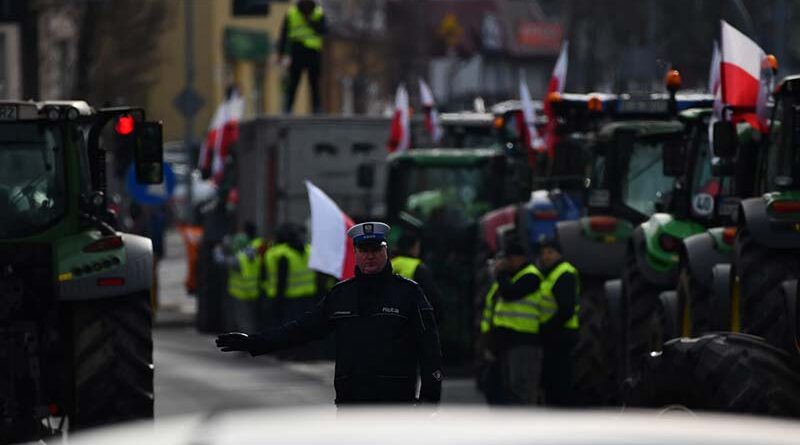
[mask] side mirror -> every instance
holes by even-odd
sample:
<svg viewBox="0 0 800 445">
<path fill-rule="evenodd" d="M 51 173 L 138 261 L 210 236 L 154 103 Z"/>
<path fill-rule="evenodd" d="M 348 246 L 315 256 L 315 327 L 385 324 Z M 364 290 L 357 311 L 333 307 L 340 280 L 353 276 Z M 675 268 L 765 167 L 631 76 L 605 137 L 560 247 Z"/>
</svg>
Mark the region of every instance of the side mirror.
<svg viewBox="0 0 800 445">
<path fill-rule="evenodd" d="M 136 124 L 136 144 L 134 156 L 136 181 L 141 184 L 160 184 L 163 180 L 164 161 L 163 160 L 163 147 L 162 122 L 142 122 Z"/>
<path fill-rule="evenodd" d="M 737 138 L 735 126 L 731 122 L 725 121 L 721 121 L 714 123 L 712 131 L 713 133 L 713 151 L 715 156 L 726 158 L 732 157 L 736 154 L 737 142 Z"/>
<path fill-rule="evenodd" d="M 679 176 L 684 173 L 683 144 L 681 138 L 672 138 L 664 144 L 662 151 L 662 168 L 664 176 L 674 177 Z"/>
</svg>

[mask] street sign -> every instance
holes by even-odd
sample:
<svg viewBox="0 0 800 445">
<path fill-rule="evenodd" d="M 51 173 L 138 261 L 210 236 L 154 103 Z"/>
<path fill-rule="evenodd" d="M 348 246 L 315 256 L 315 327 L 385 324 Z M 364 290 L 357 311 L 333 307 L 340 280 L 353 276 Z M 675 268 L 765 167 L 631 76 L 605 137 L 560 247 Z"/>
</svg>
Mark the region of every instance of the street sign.
<svg viewBox="0 0 800 445">
<path fill-rule="evenodd" d="M 226 27 L 224 33 L 224 48 L 226 57 L 230 59 L 241 60 L 266 61 L 270 53 L 271 47 L 269 36 L 266 32 L 235 27 Z"/>
<path fill-rule="evenodd" d="M 152 184 L 154 185 L 139 184 L 136 179 L 134 166 L 132 162 L 128 169 L 126 177 L 126 184 L 128 192 L 132 199 L 140 204 L 147 205 L 157 205 L 162 204 L 169 200 L 173 195 L 176 184 L 176 178 L 173 169 L 169 163 L 164 163 L 163 174 L 164 176 L 162 184 Z"/>
<path fill-rule="evenodd" d="M 199 110 L 204 106 L 204 99 L 193 89 L 189 88 L 185 88 L 173 99 L 173 104 L 184 117 L 192 117 L 196 115 Z"/>
</svg>

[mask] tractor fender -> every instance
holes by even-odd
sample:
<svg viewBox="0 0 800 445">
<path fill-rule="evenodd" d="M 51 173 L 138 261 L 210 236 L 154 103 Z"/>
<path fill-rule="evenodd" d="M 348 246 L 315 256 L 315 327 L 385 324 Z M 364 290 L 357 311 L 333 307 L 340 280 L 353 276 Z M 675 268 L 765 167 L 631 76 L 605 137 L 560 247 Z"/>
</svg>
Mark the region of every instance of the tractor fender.
<svg viewBox="0 0 800 445">
<path fill-rule="evenodd" d="M 732 259 L 731 254 L 727 254 L 719 251 L 716 247 L 714 237 L 708 232 L 693 235 L 683 240 L 684 250 L 684 261 L 693 278 L 699 282 L 705 289 L 712 289 L 713 283 L 712 269 L 715 265 L 731 263 Z"/>
<path fill-rule="evenodd" d="M 775 249 L 793 249 L 800 248 L 800 235 L 797 231 L 789 229 L 777 229 L 771 226 L 770 218 L 767 212 L 767 202 L 762 198 L 750 198 L 742 201 L 740 205 L 739 225 L 745 225 L 756 242 L 768 248 Z"/>
<path fill-rule="evenodd" d="M 645 232 L 641 225 L 634 229 L 630 242 L 631 250 L 628 254 L 634 255 L 636 261 L 636 265 L 645 279 L 656 286 L 663 288 L 673 288 L 677 278 L 677 268 L 667 273 L 660 273 L 650 266 L 647 260 L 647 250 L 646 245 Z"/>
<path fill-rule="evenodd" d="M 620 277 L 623 269 L 626 243 L 624 239 L 609 243 L 592 239 L 586 236 L 583 229 L 585 222 L 585 218 L 580 220 L 562 221 L 556 224 L 556 235 L 565 259 L 578 269 L 582 276 L 607 277 L 605 278 Z"/>
<path fill-rule="evenodd" d="M 731 264 L 719 264 L 712 267 L 711 309 L 709 322 L 711 330 L 716 331 L 731 331 Z"/>
<path fill-rule="evenodd" d="M 667 291 L 664 291 L 659 294 L 659 299 L 661 307 L 663 311 L 664 320 L 663 329 L 663 340 L 664 342 L 680 336 L 680 312 L 679 301 L 677 291 L 671 290 Z"/>
<path fill-rule="evenodd" d="M 142 291 L 149 291 L 153 283 L 153 271 L 154 259 L 152 245 L 152 241 L 148 238 L 136 235 L 120 233 L 124 244 L 126 260 L 122 265 L 100 274 L 95 274 L 85 278 L 80 278 L 59 282 L 58 291 L 59 300 L 68 301 L 86 300 L 126 295 Z M 125 283 L 109 286 L 99 286 L 98 281 L 105 278 L 123 278 Z"/>
</svg>

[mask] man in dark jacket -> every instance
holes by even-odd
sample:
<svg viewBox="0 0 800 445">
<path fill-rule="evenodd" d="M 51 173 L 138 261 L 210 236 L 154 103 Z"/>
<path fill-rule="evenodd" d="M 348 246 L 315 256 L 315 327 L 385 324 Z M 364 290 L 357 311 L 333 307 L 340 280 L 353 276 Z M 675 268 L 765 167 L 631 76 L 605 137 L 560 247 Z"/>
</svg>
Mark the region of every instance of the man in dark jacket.
<svg viewBox="0 0 800 445">
<path fill-rule="evenodd" d="M 543 385 L 545 404 L 552 406 L 570 406 L 572 399 L 572 351 L 577 341 L 579 323 L 578 318 L 579 278 L 577 270 L 568 262 L 564 260 L 557 240 L 550 237 L 544 237 L 539 240 L 541 266 L 545 277 L 541 285 L 543 307 L 547 309 L 550 315 L 546 315 L 541 325 L 541 336 L 544 350 Z"/>
<path fill-rule="evenodd" d="M 278 46 L 281 66 L 289 66 L 288 83 L 285 100 L 284 110 L 286 114 L 291 113 L 295 96 L 303 71 L 307 71 L 312 97 L 312 106 L 314 114 L 322 112 L 321 103 L 320 82 L 322 63 L 323 36 L 328 32 L 323 9 L 312 0 L 299 0 L 296 5 L 290 7 L 284 20 Z"/>
<path fill-rule="evenodd" d="M 273 331 L 263 334 L 228 333 L 218 336 L 216 343 L 224 351 L 246 351 L 255 356 L 321 338 L 336 330 L 336 365 L 334 385 L 337 405 L 380 403 L 410 404 L 415 402 L 415 388 L 417 376 L 421 379 L 420 402 L 438 403 L 441 395 L 441 353 L 438 332 L 432 308 L 417 284 L 394 273 L 388 260 L 386 238 L 390 226 L 376 221 L 356 225 L 347 232 L 355 245 L 356 277 L 338 283 L 314 309 L 299 320 L 292 321 Z"/>
</svg>

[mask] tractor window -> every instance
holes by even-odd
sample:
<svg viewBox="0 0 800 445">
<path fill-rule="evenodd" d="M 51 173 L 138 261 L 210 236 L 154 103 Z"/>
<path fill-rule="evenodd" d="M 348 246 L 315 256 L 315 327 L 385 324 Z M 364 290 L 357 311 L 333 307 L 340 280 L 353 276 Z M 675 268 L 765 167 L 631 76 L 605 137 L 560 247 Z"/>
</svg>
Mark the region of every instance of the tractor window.
<svg viewBox="0 0 800 445">
<path fill-rule="evenodd" d="M 431 167 L 415 166 L 409 169 L 403 199 L 403 210 L 424 221 L 443 226 L 463 226 L 475 221 L 479 216 L 491 209 L 490 170 L 486 164 L 472 166 L 452 167 Z"/>
<path fill-rule="evenodd" d="M 6 238 L 32 235 L 48 227 L 61 218 L 66 210 L 66 188 L 64 176 L 64 154 L 61 128 L 42 123 L 2 123 L 0 127 L 0 214 L 5 215 L 0 220 L 0 238 Z"/>
<path fill-rule="evenodd" d="M 497 141 L 491 125 L 447 125 L 443 126 L 443 135 L 440 143 L 440 147 L 457 148 L 485 148 L 490 147 Z"/>
<path fill-rule="evenodd" d="M 622 189 L 623 201 L 625 205 L 645 215 L 649 216 L 656 212 L 656 202 L 666 203 L 672 190 L 674 179 L 663 175 L 662 154 L 663 142 L 659 140 L 647 139 L 637 139 L 633 146 L 628 163 L 625 179 Z"/>
</svg>

